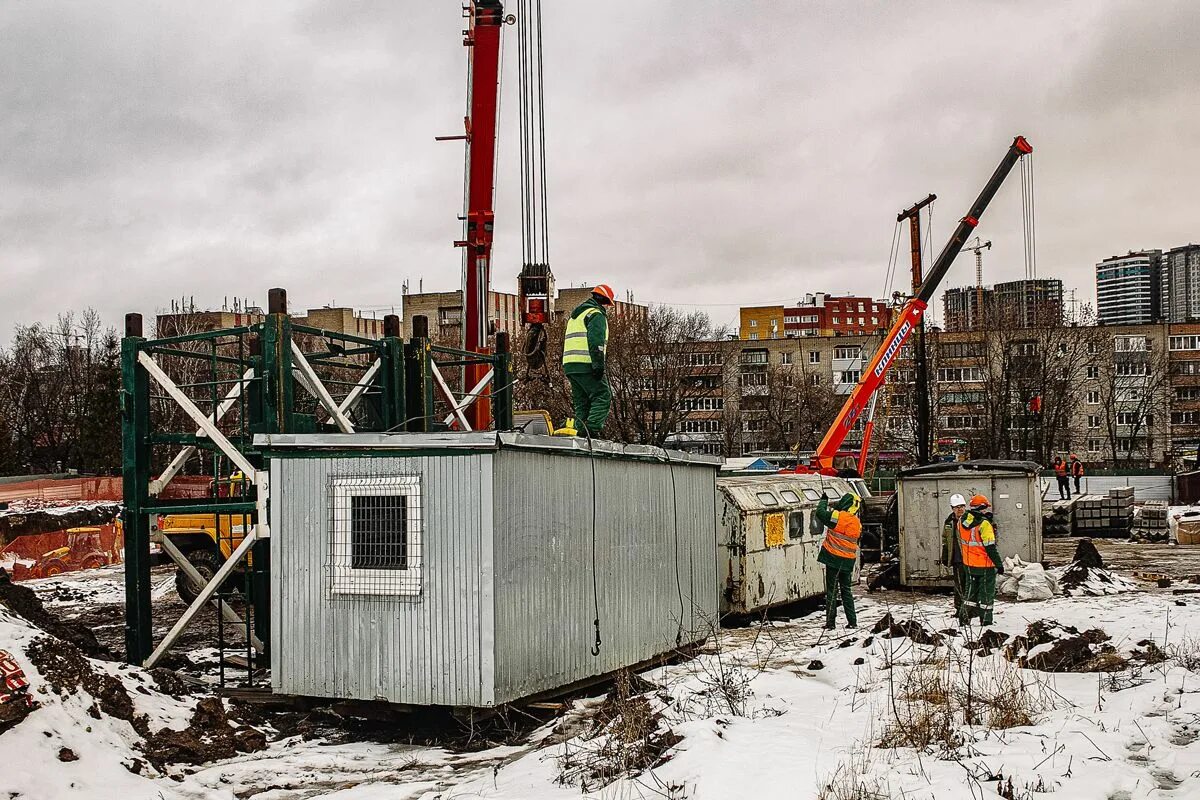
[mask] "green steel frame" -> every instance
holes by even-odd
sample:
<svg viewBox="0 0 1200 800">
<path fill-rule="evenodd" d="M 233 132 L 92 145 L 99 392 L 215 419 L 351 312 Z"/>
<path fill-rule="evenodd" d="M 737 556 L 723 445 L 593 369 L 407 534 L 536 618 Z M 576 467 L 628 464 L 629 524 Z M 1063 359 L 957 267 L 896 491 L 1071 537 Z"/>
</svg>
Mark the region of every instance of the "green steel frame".
<svg viewBox="0 0 1200 800">
<path fill-rule="evenodd" d="M 217 420 L 216 427 L 255 469 L 265 466 L 265 455 L 253 446 L 254 435 L 262 433 L 300 433 L 329 429 L 317 421 L 321 406 L 303 390 L 298 391 L 296 347 L 335 402 L 344 403 L 352 391 L 362 395 L 351 409 L 354 431 L 421 432 L 443 429 L 441 412 L 436 412 L 433 371 L 438 368 L 485 361 L 494 371 L 492 392 L 495 429 L 512 428 L 512 370 L 507 335 L 498 333 L 496 353 L 483 355 L 433 346 L 428 337 L 425 319 L 417 317 L 408 342 L 400 339 L 399 319 L 392 314 L 384 319 L 384 337 L 373 339 L 293 324 L 286 310 L 286 292 L 273 289 L 264 321 L 238 327 L 150 339 L 143 336 L 141 315 L 127 314 L 122 350 L 123 519 L 126 571 L 126 659 L 142 665 L 153 651 L 150 557 L 152 519 L 164 514 L 207 514 L 229 518 L 230 539 L 235 524 L 244 529 L 258 521 L 252 487 L 227 479 L 237 468 L 209 436 L 198 434 L 191 420 L 171 422 L 171 398 L 153 393 L 154 382 L 141 358 L 149 355 L 165 373 L 191 371 L 187 381 L 168 375 L 198 410 Z M 238 591 L 246 598 L 245 641 L 251 642 L 251 629 L 269 647 L 269 541 L 254 542 L 240 591 L 228 579 L 216 596 L 227 599 Z M 193 447 L 213 481 L 209 497 L 168 499 L 151 491 L 152 476 L 161 475 L 172 448 Z M 380 364 L 367 385 L 354 389 L 376 359 Z M 218 613 L 218 647 L 224 652 L 224 622 Z M 251 676 L 254 657 L 247 643 L 247 677 Z M 234 386 L 245 387 L 231 400 L 228 391 Z M 456 357 L 456 361 L 434 361 L 438 355 Z M 220 680 L 225 681 L 223 656 Z"/>
</svg>

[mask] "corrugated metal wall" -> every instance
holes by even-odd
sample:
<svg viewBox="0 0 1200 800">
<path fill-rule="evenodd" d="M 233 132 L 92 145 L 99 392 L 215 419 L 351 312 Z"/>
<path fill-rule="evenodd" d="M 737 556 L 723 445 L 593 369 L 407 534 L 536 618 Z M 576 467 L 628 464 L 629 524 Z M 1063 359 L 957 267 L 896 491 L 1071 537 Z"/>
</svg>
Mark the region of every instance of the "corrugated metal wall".
<svg viewBox="0 0 1200 800">
<path fill-rule="evenodd" d="M 716 619 L 716 467 L 549 454 L 545 452 L 502 449 L 496 459 L 495 628 L 496 702 L 516 699 L 638 663 L 675 648 L 682 608 L 684 644 L 703 638 Z M 593 466 L 597 504 L 595 564 L 602 642 L 598 657 L 590 653 L 595 640 L 592 576 L 592 518 Z"/>
<path fill-rule="evenodd" d="M 272 458 L 272 688 L 283 693 L 339 698 L 380 699 L 401 703 L 482 706 L 491 704 L 490 538 L 481 534 L 490 525 L 491 453 L 471 452 L 422 457 L 354 458 Z M 336 476 L 379 476 L 420 474 L 423 498 L 422 591 L 417 597 L 348 596 L 331 593 L 331 477 Z"/>
</svg>

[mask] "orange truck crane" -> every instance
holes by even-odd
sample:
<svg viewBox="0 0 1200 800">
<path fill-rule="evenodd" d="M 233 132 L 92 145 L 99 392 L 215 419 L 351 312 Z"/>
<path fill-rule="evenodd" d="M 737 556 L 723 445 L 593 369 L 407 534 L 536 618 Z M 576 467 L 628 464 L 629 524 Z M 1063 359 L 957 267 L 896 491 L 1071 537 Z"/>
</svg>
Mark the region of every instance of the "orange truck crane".
<svg viewBox="0 0 1200 800">
<path fill-rule="evenodd" d="M 847 436 L 884 382 L 889 370 L 904 344 L 917 328 L 937 288 L 978 224 L 981 217 L 1003 182 L 1020 159 L 1034 149 L 1023 136 L 1017 136 L 968 212 L 960 221 L 952 235 L 912 297 L 907 302 L 825 435 L 809 465 L 798 465 L 795 471 L 837 475 L 833 460 Z"/>
</svg>

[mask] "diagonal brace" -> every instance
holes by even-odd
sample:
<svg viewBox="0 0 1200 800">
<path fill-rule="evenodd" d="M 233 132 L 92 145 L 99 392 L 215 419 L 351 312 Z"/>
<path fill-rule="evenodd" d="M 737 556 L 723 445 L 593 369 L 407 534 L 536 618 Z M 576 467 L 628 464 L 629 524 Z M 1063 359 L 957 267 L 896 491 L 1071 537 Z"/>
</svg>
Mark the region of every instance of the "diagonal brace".
<svg viewBox="0 0 1200 800">
<path fill-rule="evenodd" d="M 178 473 L 197 450 L 194 445 L 188 445 L 181 450 L 158 478 L 151 481 L 149 487 L 149 495 L 158 496 L 166 486 Z M 224 416 L 235 404 L 243 389 L 254 376 L 254 370 L 251 366 L 243 375 L 241 380 L 232 387 L 217 409 L 215 414 L 208 416 L 214 423 L 220 421 Z M 203 435 L 204 431 L 198 430 L 196 435 Z"/>
<path fill-rule="evenodd" d="M 217 446 L 243 474 L 247 480 L 255 482 L 258 472 L 221 432 L 210 418 L 206 415 L 186 396 L 145 351 L 140 351 L 137 359 L 147 372 L 194 421 L 202 432 L 210 438 Z"/>
<path fill-rule="evenodd" d="M 330 395 L 306 358 L 299 346 L 293 341 L 291 347 L 295 367 L 303 377 L 302 383 L 318 400 L 330 414 L 335 424 L 342 433 L 354 433 L 353 425 Z"/>
</svg>

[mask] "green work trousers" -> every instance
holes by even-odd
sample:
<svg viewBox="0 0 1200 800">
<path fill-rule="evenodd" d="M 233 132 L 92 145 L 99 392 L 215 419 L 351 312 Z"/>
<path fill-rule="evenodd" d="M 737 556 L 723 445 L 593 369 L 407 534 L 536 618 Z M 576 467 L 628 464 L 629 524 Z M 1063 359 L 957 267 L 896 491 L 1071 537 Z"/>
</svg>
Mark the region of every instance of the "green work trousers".
<svg viewBox="0 0 1200 800">
<path fill-rule="evenodd" d="M 952 564 L 951 568 L 953 575 L 953 587 L 954 607 L 956 615 L 961 615 L 967 588 L 967 582 L 966 567 L 961 564 Z"/>
<path fill-rule="evenodd" d="M 595 376 L 593 372 L 579 373 L 567 372 L 566 376 L 570 383 L 572 391 L 572 399 L 577 429 L 581 435 L 589 435 L 594 438 L 599 438 L 609 415 L 612 397 L 609 385 L 605 378 Z"/>
<path fill-rule="evenodd" d="M 826 628 L 831 629 L 835 628 L 837 610 L 839 603 L 839 592 L 844 610 L 848 625 L 856 628 L 857 620 L 851 586 L 852 569 L 844 569 L 826 564 L 825 569 L 826 607 L 827 619 Z"/>
<path fill-rule="evenodd" d="M 972 618 L 978 617 L 984 626 L 992 625 L 996 587 L 997 570 L 993 567 L 964 567 L 966 586 L 964 601 L 959 613 L 960 624 L 969 624 Z"/>
</svg>

